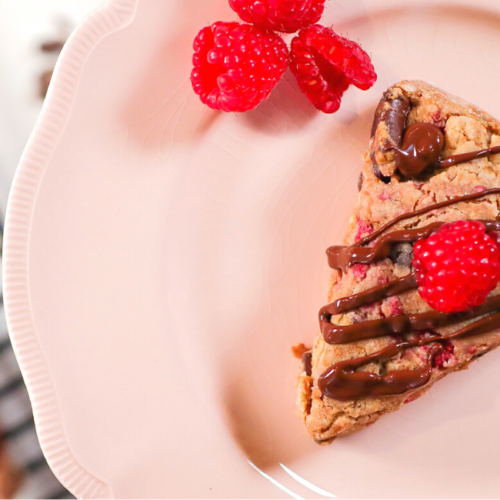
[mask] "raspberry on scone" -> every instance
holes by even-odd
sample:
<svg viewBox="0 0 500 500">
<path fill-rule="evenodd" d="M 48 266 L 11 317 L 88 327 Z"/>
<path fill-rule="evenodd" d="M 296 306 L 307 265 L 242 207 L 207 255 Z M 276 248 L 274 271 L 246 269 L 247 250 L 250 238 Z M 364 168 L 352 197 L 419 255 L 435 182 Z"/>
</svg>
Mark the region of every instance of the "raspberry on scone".
<svg viewBox="0 0 500 500">
<path fill-rule="evenodd" d="M 437 381 L 451 372 L 466 368 L 471 362 L 500 345 L 500 203 L 500 148 L 490 149 L 500 144 L 500 123 L 482 110 L 424 82 L 405 81 L 391 87 L 384 95 L 376 111 L 369 150 L 365 157 L 359 185 L 359 201 L 351 220 L 344 246 L 331 247 L 328 251 L 329 264 L 333 269 L 329 304 L 319 311 L 321 330 L 311 351 L 304 353 L 298 385 L 298 408 L 307 430 L 317 442 L 328 443 L 337 437 L 356 431 L 423 395 Z M 410 127 L 427 157 L 424 169 L 402 169 L 398 153 L 405 144 L 405 133 Z M 424 141 L 436 141 L 430 150 Z"/>
<path fill-rule="evenodd" d="M 289 56 L 287 46 L 280 36 L 268 31 L 264 31 L 254 26 L 232 22 L 218 22 L 201 30 L 194 40 L 193 68 L 191 74 L 191 80 L 194 91 L 200 98 L 202 102 L 213 109 L 228 112 L 243 112 L 253 109 L 267 98 L 286 70 Z"/>
<path fill-rule="evenodd" d="M 240 17 L 244 21 L 255 25 L 261 28 L 288 33 L 293 33 L 319 21 L 323 13 L 324 9 L 325 0 L 229 0 L 230 6 Z"/>
<path fill-rule="evenodd" d="M 486 233 L 485 225 L 479 221 L 469 221 L 463 220 L 443 225 L 438 231 L 427 238 L 416 242 L 413 249 L 414 253 L 413 265 L 417 273 L 417 281 L 419 285 L 419 295 L 434 309 L 447 313 L 453 313 L 467 310 L 482 304 L 491 291 L 494 290 L 500 280 L 500 250 L 497 243 Z"/>
</svg>

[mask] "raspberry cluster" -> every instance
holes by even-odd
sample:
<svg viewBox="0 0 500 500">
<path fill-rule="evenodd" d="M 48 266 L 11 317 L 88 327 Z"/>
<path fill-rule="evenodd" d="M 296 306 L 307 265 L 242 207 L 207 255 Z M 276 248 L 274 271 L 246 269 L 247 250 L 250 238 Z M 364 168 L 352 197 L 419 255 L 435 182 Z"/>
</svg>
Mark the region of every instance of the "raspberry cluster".
<svg viewBox="0 0 500 500">
<path fill-rule="evenodd" d="M 365 91 L 373 85 L 377 77 L 369 56 L 358 44 L 338 35 L 332 30 L 317 24 L 323 14 L 325 0 L 229 0 L 229 4 L 245 23 L 229 22 L 217 22 L 201 30 L 195 39 L 191 81 L 195 92 L 205 104 L 214 109 L 229 112 L 247 111 L 254 108 L 267 97 L 282 77 L 288 65 L 297 79 L 300 89 L 317 108 L 326 113 L 332 113 L 338 110 L 343 94 L 351 84 Z M 300 31 L 292 40 L 290 51 L 278 32 L 291 33 Z"/>
<path fill-rule="evenodd" d="M 443 224 L 439 231 L 430 236 L 415 243 L 413 265 L 417 273 L 418 290 L 421 297 L 434 309 L 446 313 L 454 313 L 468 310 L 483 303 L 488 295 L 497 285 L 500 281 L 500 259 L 499 234 L 494 232 L 487 234 L 485 226 L 481 221 L 462 220 L 452 223 Z"/>
</svg>

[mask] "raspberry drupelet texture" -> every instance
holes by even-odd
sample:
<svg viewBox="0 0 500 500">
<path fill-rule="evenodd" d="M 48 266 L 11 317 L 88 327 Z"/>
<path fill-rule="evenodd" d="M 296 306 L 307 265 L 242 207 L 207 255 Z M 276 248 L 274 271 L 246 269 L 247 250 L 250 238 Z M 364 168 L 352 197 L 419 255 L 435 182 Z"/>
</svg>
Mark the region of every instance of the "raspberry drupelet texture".
<svg viewBox="0 0 500 500">
<path fill-rule="evenodd" d="M 445 313 L 453 313 L 467 310 L 483 303 L 488 295 L 496 286 L 500 280 L 500 249 L 496 241 L 486 233 L 484 224 L 479 221 L 465 220 L 445 224 L 435 233 L 428 238 L 415 242 L 413 265 L 416 269 L 419 294 L 432 308 Z"/>
<path fill-rule="evenodd" d="M 317 108 L 326 113 L 332 113 L 338 110 L 343 94 L 351 84 L 362 90 L 368 90 L 375 82 L 377 77 L 369 56 L 359 45 L 338 35 L 332 30 L 319 25 L 315 25 L 301 31 L 292 41 L 291 50 L 290 68 L 296 77 L 300 88 Z"/>
<path fill-rule="evenodd" d="M 251 25 L 232 22 L 218 22 L 201 30 L 194 41 L 193 69 L 191 73 L 191 80 L 194 91 L 206 105 L 214 109 L 229 112 L 243 112 L 254 108 L 269 96 L 271 91 L 281 78 L 288 64 L 289 55 L 285 42 L 275 33 L 264 31 Z"/>
<path fill-rule="evenodd" d="M 319 21 L 323 13 L 324 9 L 325 0 L 229 0 L 230 6 L 240 17 L 244 21 L 255 25 L 261 28 L 289 33 L 293 33 Z"/>
</svg>

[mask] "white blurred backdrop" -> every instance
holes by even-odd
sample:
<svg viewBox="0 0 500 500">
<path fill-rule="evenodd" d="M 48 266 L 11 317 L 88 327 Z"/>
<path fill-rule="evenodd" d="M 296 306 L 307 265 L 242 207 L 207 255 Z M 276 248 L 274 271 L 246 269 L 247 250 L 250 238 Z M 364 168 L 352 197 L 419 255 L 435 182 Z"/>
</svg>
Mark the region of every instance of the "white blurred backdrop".
<svg viewBox="0 0 500 500">
<path fill-rule="evenodd" d="M 43 53 L 39 48 L 41 43 L 67 36 L 72 29 L 90 12 L 104 2 L 104 0 L 0 0 L 0 208 L 4 211 L 6 198 L 15 169 L 27 140 L 41 109 L 42 101 L 39 96 L 38 80 L 41 73 L 53 67 L 57 54 Z"/>
</svg>

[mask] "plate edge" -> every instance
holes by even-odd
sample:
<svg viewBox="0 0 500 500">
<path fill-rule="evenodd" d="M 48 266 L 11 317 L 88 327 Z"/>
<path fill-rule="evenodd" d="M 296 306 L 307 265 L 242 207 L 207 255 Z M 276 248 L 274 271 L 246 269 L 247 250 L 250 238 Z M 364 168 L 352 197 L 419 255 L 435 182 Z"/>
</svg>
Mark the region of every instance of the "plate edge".
<svg viewBox="0 0 500 500">
<path fill-rule="evenodd" d="M 55 388 L 37 336 L 30 305 L 28 281 L 28 264 L 29 236 L 34 205 L 45 167 L 65 128 L 85 62 L 93 50 L 102 39 L 132 23 L 139 0 L 107 0 L 101 7 L 89 14 L 71 35 L 62 52 L 55 69 L 52 83 L 42 110 L 17 167 L 9 196 L 6 212 L 3 251 L 3 278 L 5 311 L 8 329 L 14 351 L 27 387 L 33 410 L 36 429 L 42 450 L 50 467 L 60 482 L 78 498 L 113 498 L 111 487 L 85 470 L 76 460 L 67 441 Z"/>
</svg>

